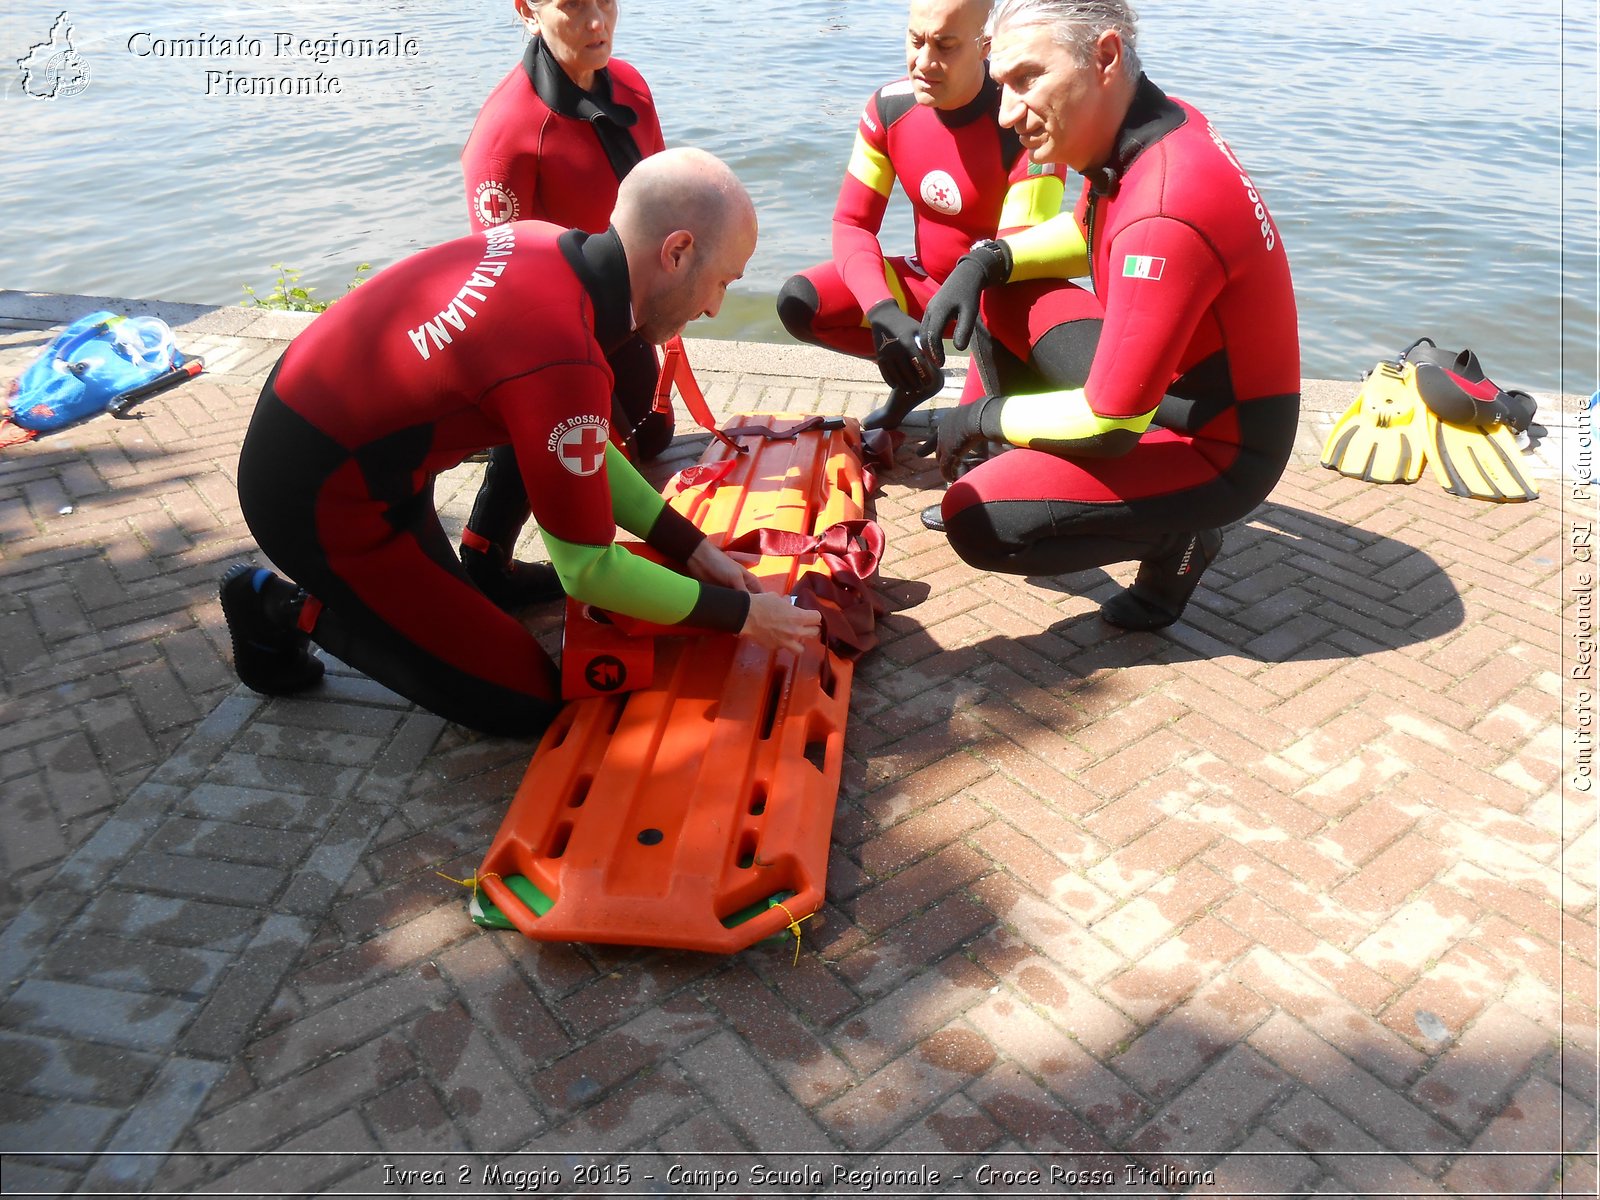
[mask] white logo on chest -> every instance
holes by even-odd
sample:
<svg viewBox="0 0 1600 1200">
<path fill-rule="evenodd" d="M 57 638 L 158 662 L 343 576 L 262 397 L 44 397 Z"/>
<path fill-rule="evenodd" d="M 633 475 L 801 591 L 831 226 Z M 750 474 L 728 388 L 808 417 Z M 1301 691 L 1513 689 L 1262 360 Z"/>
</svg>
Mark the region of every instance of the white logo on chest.
<svg viewBox="0 0 1600 1200">
<path fill-rule="evenodd" d="M 958 185 L 950 174 L 942 170 L 934 170 L 924 176 L 920 185 L 920 195 L 925 204 L 934 209 L 950 215 L 956 215 L 962 211 L 962 199 Z"/>
</svg>

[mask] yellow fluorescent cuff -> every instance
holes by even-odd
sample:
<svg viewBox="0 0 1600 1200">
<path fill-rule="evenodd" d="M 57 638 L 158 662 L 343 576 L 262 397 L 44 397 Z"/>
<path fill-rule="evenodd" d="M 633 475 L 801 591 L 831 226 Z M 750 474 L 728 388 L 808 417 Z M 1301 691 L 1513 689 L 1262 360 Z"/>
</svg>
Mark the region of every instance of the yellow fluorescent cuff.
<svg viewBox="0 0 1600 1200">
<path fill-rule="evenodd" d="M 1044 278 L 1068 278 L 1086 276 L 1089 271 L 1089 253 L 1086 240 L 1072 213 L 1062 212 L 1040 223 L 1006 236 L 1003 240 L 1012 252 L 1013 269 L 1009 278 L 1011 282 Z"/>
<path fill-rule="evenodd" d="M 1099 416 L 1092 410 L 1085 390 L 1081 388 L 1044 393 L 1007 396 L 1001 411 L 1001 431 L 1006 441 L 1014 445 L 1026 447 L 1037 441 L 1057 443 L 1088 440 L 1113 430 L 1127 430 L 1140 435 L 1150 426 L 1155 410 L 1135 417 L 1122 419 Z"/>
<path fill-rule="evenodd" d="M 1064 193 L 1064 183 L 1059 177 L 1052 175 L 1030 177 L 1012 184 L 1006 193 L 998 226 L 1000 231 L 1035 226 L 1060 214 Z"/>
<path fill-rule="evenodd" d="M 887 158 L 868 144 L 858 131 L 847 169 L 848 173 L 873 190 L 886 197 L 890 195 L 896 175 Z"/>
</svg>

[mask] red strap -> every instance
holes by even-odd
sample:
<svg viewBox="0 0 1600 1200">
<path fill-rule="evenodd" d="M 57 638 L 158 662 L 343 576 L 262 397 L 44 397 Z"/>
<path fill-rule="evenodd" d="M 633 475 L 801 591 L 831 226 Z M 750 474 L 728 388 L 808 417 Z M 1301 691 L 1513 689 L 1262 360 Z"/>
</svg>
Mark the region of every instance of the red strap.
<svg viewBox="0 0 1600 1200">
<path fill-rule="evenodd" d="M 680 336 L 675 336 L 664 346 L 662 367 L 658 379 L 653 406 L 658 411 L 671 412 L 671 394 L 674 384 L 692 418 L 717 439 L 736 453 L 744 453 L 743 448 L 719 430 L 691 368 Z"/>
<path fill-rule="evenodd" d="M 767 425 L 752 424 L 728 427 L 724 432 L 733 437 L 757 437 L 773 441 L 793 440 L 803 433 L 824 429 L 828 423 L 828 418 L 819 415 L 802 419 L 793 426 L 779 430 Z"/>
<path fill-rule="evenodd" d="M 0 448 L 23 444 L 37 437 L 37 432 L 33 430 L 28 430 L 14 424 L 4 417 L 0 417 Z"/>
<path fill-rule="evenodd" d="M 862 580 L 875 573 L 886 544 L 882 529 L 874 520 L 858 519 L 836 523 L 819 535 L 808 535 L 796 532 L 765 528 L 749 531 L 723 546 L 729 552 L 759 553 L 764 556 L 797 557 L 816 553 L 832 571 L 848 571 Z"/>
<path fill-rule="evenodd" d="M 676 474 L 668 483 L 666 493 L 669 499 L 691 488 L 704 488 L 707 495 L 715 491 L 716 486 L 732 472 L 737 460 L 730 457 L 713 463 L 699 464 L 684 469 Z"/>
<path fill-rule="evenodd" d="M 816 554 L 828 572 L 809 572 L 802 576 L 795 591 L 796 604 L 822 615 L 828 644 L 836 653 L 853 658 L 876 645 L 875 625 L 877 616 L 888 610 L 888 603 L 870 586 L 886 544 L 880 525 L 873 521 L 861 519 L 837 523 L 817 536 L 767 528 L 750 531 L 723 547 L 726 551 L 792 557 Z"/>
<path fill-rule="evenodd" d="M 318 619 L 323 609 L 323 603 L 314 596 L 306 595 L 303 601 L 297 618 L 296 625 L 299 630 L 309 635 L 313 633 Z"/>
</svg>

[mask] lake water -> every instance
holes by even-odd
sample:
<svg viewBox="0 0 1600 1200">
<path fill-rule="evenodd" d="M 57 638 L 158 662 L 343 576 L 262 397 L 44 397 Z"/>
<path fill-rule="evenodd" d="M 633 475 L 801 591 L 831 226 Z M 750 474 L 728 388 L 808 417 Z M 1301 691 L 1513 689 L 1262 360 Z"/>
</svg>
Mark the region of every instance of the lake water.
<svg viewBox="0 0 1600 1200">
<path fill-rule="evenodd" d="M 1593 5 L 1424 0 L 1400 7 L 1360 0 L 1334 6 L 1262 0 L 1152 0 L 1142 11 L 1140 50 L 1152 79 L 1207 112 L 1268 198 L 1294 264 L 1306 375 L 1349 379 L 1423 333 L 1452 348 L 1470 345 L 1502 385 L 1588 394 L 1596 381 L 1596 17 Z M 5 222 L 0 287 L 233 304 L 245 282 L 269 291 L 274 261 L 297 266 L 322 299 L 338 295 L 363 261 L 379 266 L 468 229 L 458 156 L 482 98 L 521 55 L 523 37 L 508 0 L 453 6 L 404 0 L 235 3 L 100 0 L 69 9 L 72 45 L 89 74 L 83 91 L 46 100 L 24 94 L 18 60 L 49 35 L 61 1 L 9 0 L 0 45 L 0 206 Z M 903 0 L 796 0 L 787 4 L 626 0 L 617 47 L 651 81 L 669 144 L 699 144 L 728 159 L 754 193 L 763 226 L 760 250 L 720 319 L 693 328 L 700 335 L 784 340 L 771 300 L 782 279 L 828 254 L 830 214 L 861 104 L 874 87 L 902 73 Z M 388 37 L 414 54 L 318 61 L 301 39 Z M 290 97 L 240 95 L 238 76 L 300 76 L 322 92 Z M 884 242 L 894 251 L 909 248 L 907 210 L 892 208 Z"/>
</svg>

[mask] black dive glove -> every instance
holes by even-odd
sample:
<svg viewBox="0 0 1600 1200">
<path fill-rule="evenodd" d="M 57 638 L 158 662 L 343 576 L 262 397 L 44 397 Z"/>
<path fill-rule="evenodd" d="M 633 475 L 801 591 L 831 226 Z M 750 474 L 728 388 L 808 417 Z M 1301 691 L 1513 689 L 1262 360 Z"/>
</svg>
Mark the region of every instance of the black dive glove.
<svg viewBox="0 0 1600 1200">
<path fill-rule="evenodd" d="M 963 461 L 971 450 L 990 440 L 1004 440 L 999 426 L 1003 397 L 985 396 L 972 403 L 958 405 L 941 416 L 938 432 L 938 459 L 941 476 L 948 482 L 954 482 L 962 472 Z"/>
<path fill-rule="evenodd" d="M 866 315 L 873 337 L 875 357 L 884 381 L 893 389 L 909 392 L 917 391 L 927 383 L 935 366 L 919 342 L 920 324 L 903 311 L 892 298 L 874 305 Z"/>
<path fill-rule="evenodd" d="M 955 325 L 951 339 L 957 351 L 966 351 L 978 321 L 981 294 L 984 288 L 1001 284 L 1009 279 L 1013 264 L 1010 250 L 1003 242 L 991 240 L 976 243 L 968 253 L 960 258 L 938 291 L 926 307 L 921 326 L 924 341 L 930 346 L 940 346 L 945 328 L 954 319 Z"/>
</svg>

